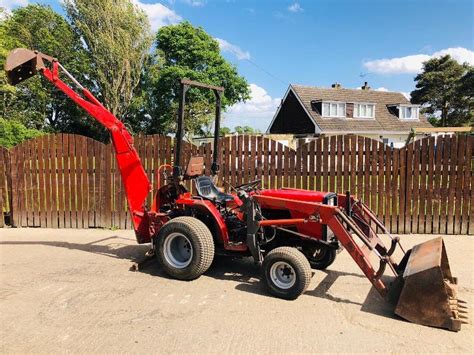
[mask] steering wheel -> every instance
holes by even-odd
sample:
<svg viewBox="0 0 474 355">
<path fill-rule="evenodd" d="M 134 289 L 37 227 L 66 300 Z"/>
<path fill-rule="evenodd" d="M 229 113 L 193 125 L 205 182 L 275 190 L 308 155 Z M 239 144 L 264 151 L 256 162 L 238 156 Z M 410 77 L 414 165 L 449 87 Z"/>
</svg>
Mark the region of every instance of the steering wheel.
<svg viewBox="0 0 474 355">
<path fill-rule="evenodd" d="M 254 188 L 261 183 L 261 179 L 257 179 L 247 183 L 239 185 L 240 186 L 235 187 L 236 190 L 240 189 L 243 190 L 247 191 L 247 189 L 252 189 Z"/>
</svg>

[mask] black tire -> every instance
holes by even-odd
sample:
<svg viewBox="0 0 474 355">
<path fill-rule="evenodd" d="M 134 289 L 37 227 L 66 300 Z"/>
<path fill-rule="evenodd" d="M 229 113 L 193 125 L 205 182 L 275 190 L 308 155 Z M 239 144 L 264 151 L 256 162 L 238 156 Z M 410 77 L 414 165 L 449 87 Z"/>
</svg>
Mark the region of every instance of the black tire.
<svg viewBox="0 0 474 355">
<path fill-rule="evenodd" d="M 291 247 L 278 247 L 269 252 L 264 259 L 262 267 L 265 281 L 270 294 L 283 299 L 294 300 L 306 290 L 311 280 L 312 274 L 310 265 L 305 255 L 295 248 Z M 286 271 L 287 275 L 279 275 L 279 273 L 284 274 Z"/>
<path fill-rule="evenodd" d="M 337 253 L 336 249 L 323 246 L 309 250 L 304 252 L 310 264 L 313 269 L 323 270 L 330 266 L 335 260 Z"/>
<path fill-rule="evenodd" d="M 156 255 L 165 272 L 171 277 L 182 280 L 192 280 L 197 278 L 207 271 L 213 261 L 215 249 L 212 234 L 204 223 L 193 217 L 184 216 L 172 219 L 161 228 L 155 241 Z"/>
</svg>

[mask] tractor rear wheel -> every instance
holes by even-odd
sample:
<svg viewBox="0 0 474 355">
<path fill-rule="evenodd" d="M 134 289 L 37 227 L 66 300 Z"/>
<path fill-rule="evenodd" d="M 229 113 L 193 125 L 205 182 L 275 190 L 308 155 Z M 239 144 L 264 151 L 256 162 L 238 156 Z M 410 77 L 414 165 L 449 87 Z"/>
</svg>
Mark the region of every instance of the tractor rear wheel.
<svg viewBox="0 0 474 355">
<path fill-rule="evenodd" d="M 175 218 L 168 222 L 161 228 L 155 241 L 156 255 L 165 272 L 172 277 L 181 280 L 190 280 L 198 278 L 201 275 L 210 267 L 214 257 L 214 244 L 212 234 L 203 222 L 193 217 L 184 216 Z"/>
<path fill-rule="evenodd" d="M 263 272 L 269 292 L 274 296 L 285 299 L 294 300 L 306 290 L 311 280 L 312 274 L 310 265 L 306 257 L 300 251 L 295 248 L 289 247 L 279 247 L 270 251 L 263 260 Z"/>
<path fill-rule="evenodd" d="M 312 268 L 315 269 L 323 270 L 330 266 L 334 262 L 336 257 L 337 251 L 336 249 L 323 246 L 319 246 L 308 250 L 303 250 L 308 259 L 309 262 Z"/>
</svg>

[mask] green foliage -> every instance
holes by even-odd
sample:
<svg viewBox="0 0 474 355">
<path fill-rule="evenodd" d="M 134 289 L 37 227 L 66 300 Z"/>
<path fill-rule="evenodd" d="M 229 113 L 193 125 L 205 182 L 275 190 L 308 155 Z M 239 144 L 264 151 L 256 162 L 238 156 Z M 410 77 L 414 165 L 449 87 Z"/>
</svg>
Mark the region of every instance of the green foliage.
<svg viewBox="0 0 474 355">
<path fill-rule="evenodd" d="M 93 69 L 93 75 L 104 104 L 115 116 L 122 117 L 128 112 L 143 71 L 143 65 L 147 57 L 152 41 L 149 23 L 146 14 L 128 0 L 66 0 L 64 4 L 67 14 L 71 21 L 76 32 L 85 42 L 87 52 L 90 58 Z"/>
<path fill-rule="evenodd" d="M 239 134 L 249 134 L 247 135 L 262 133 L 257 129 L 255 129 L 249 126 L 238 126 L 234 127 L 235 132 Z"/>
<path fill-rule="evenodd" d="M 474 68 L 468 64 L 460 64 L 448 55 L 438 58 L 434 58 L 424 63 L 423 72 L 415 76 L 416 88 L 411 94 L 413 104 L 414 103 L 423 105 L 423 111 L 429 115 L 429 121 L 436 126 L 454 126 L 473 125 L 474 109 Z"/>
<path fill-rule="evenodd" d="M 49 6 L 39 5 L 29 5 L 22 8 L 15 9 L 11 15 L 0 21 L 0 65 L 3 67 L 7 53 L 17 47 L 32 48 L 61 59 L 64 66 L 81 81 L 86 82 L 89 65 L 87 56 L 83 49 L 79 38 L 65 19 L 55 12 Z M 0 76 L 0 117 L 21 122 L 29 128 L 81 133 L 90 131 L 90 121 L 84 119 L 84 113 L 67 99 L 47 81 L 39 76 L 30 79 L 14 87 L 7 84 L 5 74 L 2 69 Z"/>
<path fill-rule="evenodd" d="M 220 53 L 218 42 L 214 39 L 201 28 L 192 26 L 189 22 L 182 22 L 181 24 L 162 27 L 157 33 L 155 42 L 156 48 L 153 58 L 149 65 L 144 91 L 148 105 L 147 110 L 150 116 L 144 118 L 141 122 L 146 122 L 145 130 L 149 133 L 167 133 L 174 130 L 179 97 L 179 82 L 182 77 L 218 86 L 223 86 L 225 90 L 222 101 L 223 109 L 235 103 L 249 98 L 249 89 L 246 80 L 238 74 L 236 68 L 225 60 Z M 185 110 L 185 127 L 187 132 L 200 134 L 213 121 L 215 98 L 212 91 L 193 88 L 188 91 Z"/>
<path fill-rule="evenodd" d="M 17 47 L 34 49 L 57 58 L 72 75 L 95 95 L 113 113 L 131 127 L 133 132 L 164 133 L 174 131 L 178 101 L 179 80 L 185 78 L 225 87 L 225 92 L 222 99 L 223 109 L 235 103 L 249 98 L 249 88 L 244 78 L 238 75 L 236 68 L 221 56 L 218 43 L 201 28 L 197 28 L 186 22 L 177 25 L 162 27 L 156 36 L 154 54 L 149 55 L 152 42 L 148 20 L 142 10 L 128 0 L 64 0 L 64 7 L 70 22 L 47 6 L 37 4 L 15 9 L 11 14 L 0 13 L 0 66 L 3 66 L 8 52 Z M 0 118 L 22 125 L 27 129 L 83 134 L 100 140 L 107 140 L 108 136 L 103 127 L 90 118 L 85 112 L 41 76 L 31 78 L 14 87 L 8 84 L 4 72 L 0 70 Z M 209 130 L 213 119 L 215 98 L 212 91 L 192 88 L 187 94 L 186 111 L 186 131 L 192 134 Z"/>
<path fill-rule="evenodd" d="M 219 134 L 222 136 L 228 135 L 232 133 L 230 128 L 228 127 L 220 127 Z"/>
<path fill-rule="evenodd" d="M 260 130 L 252 128 L 253 127 L 247 126 L 235 126 L 233 131 L 228 127 L 221 127 L 220 130 L 220 135 L 224 136 L 227 135 L 234 133 L 242 135 L 243 134 L 251 135 L 256 134 L 261 134 Z"/>
<path fill-rule="evenodd" d="M 0 145 L 8 148 L 16 145 L 26 140 L 39 136 L 44 133 L 38 130 L 34 129 L 26 128 L 22 123 L 15 120 L 7 120 L 0 117 Z"/>
</svg>

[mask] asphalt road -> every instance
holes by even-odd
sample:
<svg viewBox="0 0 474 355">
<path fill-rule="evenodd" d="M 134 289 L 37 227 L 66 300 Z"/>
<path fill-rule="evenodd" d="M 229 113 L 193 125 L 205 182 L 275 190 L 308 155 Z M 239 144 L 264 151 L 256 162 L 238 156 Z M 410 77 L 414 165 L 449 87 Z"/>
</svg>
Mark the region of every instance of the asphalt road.
<svg viewBox="0 0 474 355">
<path fill-rule="evenodd" d="M 390 307 L 377 294 L 345 251 L 339 254 L 334 264 L 326 271 L 317 271 L 307 292 L 294 302 L 269 297 L 259 279 L 259 270 L 247 259 L 216 258 L 210 270 L 198 280 L 187 282 L 168 279 L 153 262 L 139 272 L 128 271 L 133 261 L 142 257 L 148 247 L 136 245 L 132 231 L 24 229 L 0 229 L 0 352 L 5 353 L 49 353 L 56 352 L 91 353 L 156 352 L 177 353 L 288 353 L 342 352 L 423 353 L 460 353 L 472 351 L 474 344 L 473 325 L 468 324 L 458 333 L 411 324 L 394 316 Z M 471 305 L 474 300 L 474 245 L 472 236 L 446 236 L 445 240 L 453 274 L 459 277 L 459 295 Z M 411 246 L 434 236 L 402 236 L 402 243 Z"/>
</svg>

